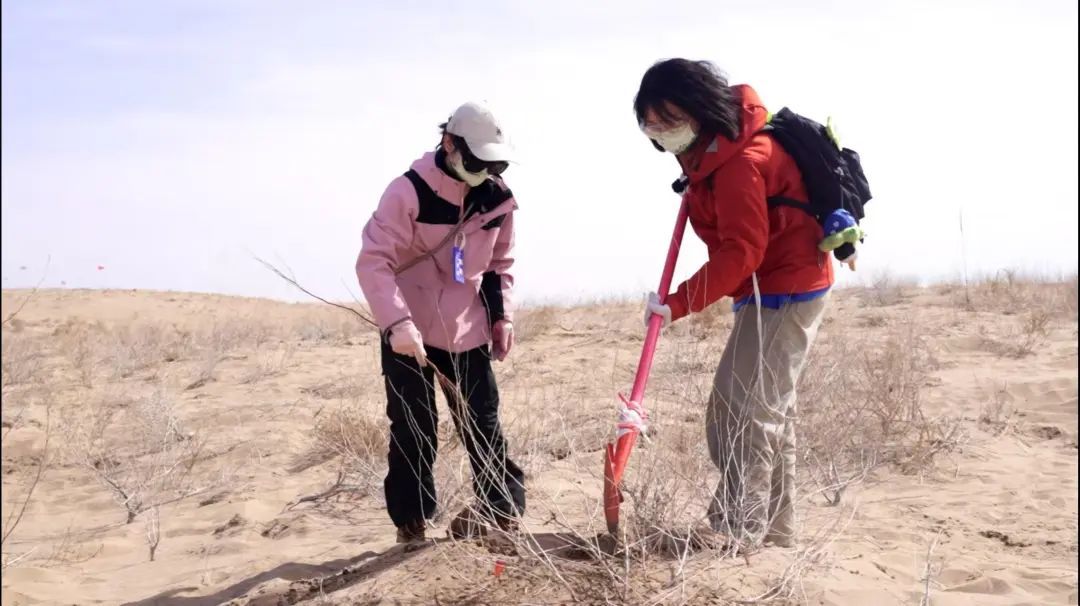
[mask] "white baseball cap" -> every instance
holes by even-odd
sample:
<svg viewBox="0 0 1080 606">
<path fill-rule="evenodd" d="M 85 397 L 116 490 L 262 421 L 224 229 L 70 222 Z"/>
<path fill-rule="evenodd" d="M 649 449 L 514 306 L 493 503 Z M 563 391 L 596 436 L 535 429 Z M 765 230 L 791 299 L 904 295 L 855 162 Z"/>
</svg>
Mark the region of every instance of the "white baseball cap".
<svg viewBox="0 0 1080 606">
<path fill-rule="evenodd" d="M 469 149 L 478 159 L 491 162 L 500 161 L 513 161 L 515 149 L 503 132 L 502 128 L 490 109 L 480 102 L 469 101 L 457 108 L 448 121 L 446 129 L 449 133 L 464 138 Z"/>
</svg>

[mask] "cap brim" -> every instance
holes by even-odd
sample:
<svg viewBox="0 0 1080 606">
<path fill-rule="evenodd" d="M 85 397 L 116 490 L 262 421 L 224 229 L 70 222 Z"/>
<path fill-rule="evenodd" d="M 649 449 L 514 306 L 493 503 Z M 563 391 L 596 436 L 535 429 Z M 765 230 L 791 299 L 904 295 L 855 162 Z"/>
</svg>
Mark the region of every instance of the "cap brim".
<svg viewBox="0 0 1080 606">
<path fill-rule="evenodd" d="M 491 162 L 503 161 L 514 162 L 516 154 L 513 146 L 507 143 L 489 143 L 477 146 L 469 145 L 469 151 L 479 159 L 484 161 Z"/>
</svg>

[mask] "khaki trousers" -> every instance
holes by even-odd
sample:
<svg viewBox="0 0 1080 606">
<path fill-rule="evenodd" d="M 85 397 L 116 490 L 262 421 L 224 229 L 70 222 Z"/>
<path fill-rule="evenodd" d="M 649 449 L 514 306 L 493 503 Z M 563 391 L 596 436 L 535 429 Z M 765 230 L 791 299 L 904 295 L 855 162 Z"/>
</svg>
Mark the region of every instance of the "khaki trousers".
<svg viewBox="0 0 1080 606">
<path fill-rule="evenodd" d="M 788 304 L 777 310 L 761 308 L 759 332 L 758 307 L 747 304 L 737 312 L 733 329 L 716 372 L 706 415 L 706 429 L 710 456 L 722 475 L 709 509 L 709 520 L 715 530 L 725 532 L 747 545 L 757 546 L 766 541 L 783 546 L 793 546 L 796 533 L 795 504 L 796 439 L 795 435 L 796 385 L 825 311 L 828 295 L 810 301 Z"/>
</svg>

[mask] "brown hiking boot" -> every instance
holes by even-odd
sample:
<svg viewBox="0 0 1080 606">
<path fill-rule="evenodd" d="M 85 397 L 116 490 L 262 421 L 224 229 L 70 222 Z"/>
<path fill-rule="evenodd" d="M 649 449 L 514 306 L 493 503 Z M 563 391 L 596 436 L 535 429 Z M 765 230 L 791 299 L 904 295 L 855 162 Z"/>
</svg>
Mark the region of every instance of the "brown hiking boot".
<svg viewBox="0 0 1080 606">
<path fill-rule="evenodd" d="M 472 506 L 465 506 L 449 524 L 448 533 L 449 537 L 458 540 L 463 540 L 483 537 L 486 533 L 487 528 Z"/>
<path fill-rule="evenodd" d="M 497 515 L 495 520 L 488 519 L 480 515 L 473 506 L 465 506 L 451 522 L 448 529 L 448 534 L 452 539 L 461 540 L 475 538 L 481 538 L 487 536 L 491 530 L 497 530 L 505 534 L 511 534 L 517 531 L 518 527 L 517 520 L 503 515 Z"/>
<path fill-rule="evenodd" d="M 422 520 L 410 522 L 397 528 L 397 543 L 414 543 L 424 541 L 426 536 L 426 523 Z"/>
<path fill-rule="evenodd" d="M 785 534 L 776 534 L 770 533 L 765 538 L 764 545 L 782 548 L 792 548 L 796 546 L 796 542 L 793 536 Z"/>
</svg>

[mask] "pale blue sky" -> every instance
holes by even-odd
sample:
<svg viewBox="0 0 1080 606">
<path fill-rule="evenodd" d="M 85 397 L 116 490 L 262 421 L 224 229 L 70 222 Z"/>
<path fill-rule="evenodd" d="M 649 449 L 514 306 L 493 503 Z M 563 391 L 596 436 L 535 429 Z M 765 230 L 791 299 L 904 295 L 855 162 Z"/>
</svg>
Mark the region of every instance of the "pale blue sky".
<svg viewBox="0 0 1080 606">
<path fill-rule="evenodd" d="M 4 287 L 33 285 L 51 254 L 46 286 L 176 289 L 294 298 L 296 294 L 249 258 L 251 253 L 288 263 L 310 288 L 335 299 L 357 290 L 352 270 L 362 229 L 386 183 L 437 142 L 436 126 L 464 99 L 486 99 L 497 108 L 524 158 L 506 174 L 522 206 L 517 218 L 519 291 L 527 299 L 574 299 L 645 292 L 657 282 L 678 201 L 668 188 L 678 171 L 671 157 L 656 153 L 636 128 L 630 105 L 642 72 L 655 60 L 673 56 L 712 59 L 737 82 L 751 83 L 774 111 L 785 105 L 820 120 L 832 114 L 847 144 L 861 152 L 874 192 L 858 279 L 885 270 L 932 280 L 959 275 L 963 249 L 972 274 L 1008 267 L 1044 272 L 1075 271 L 1077 262 L 1077 12 L 1075 0 L 1016 2 L 799 2 L 586 2 L 566 0 L 438 3 L 185 1 L 69 2 L 3 2 L 2 271 Z M 691 235 L 677 272 L 684 278 L 704 260 L 704 250 Z"/>
</svg>

